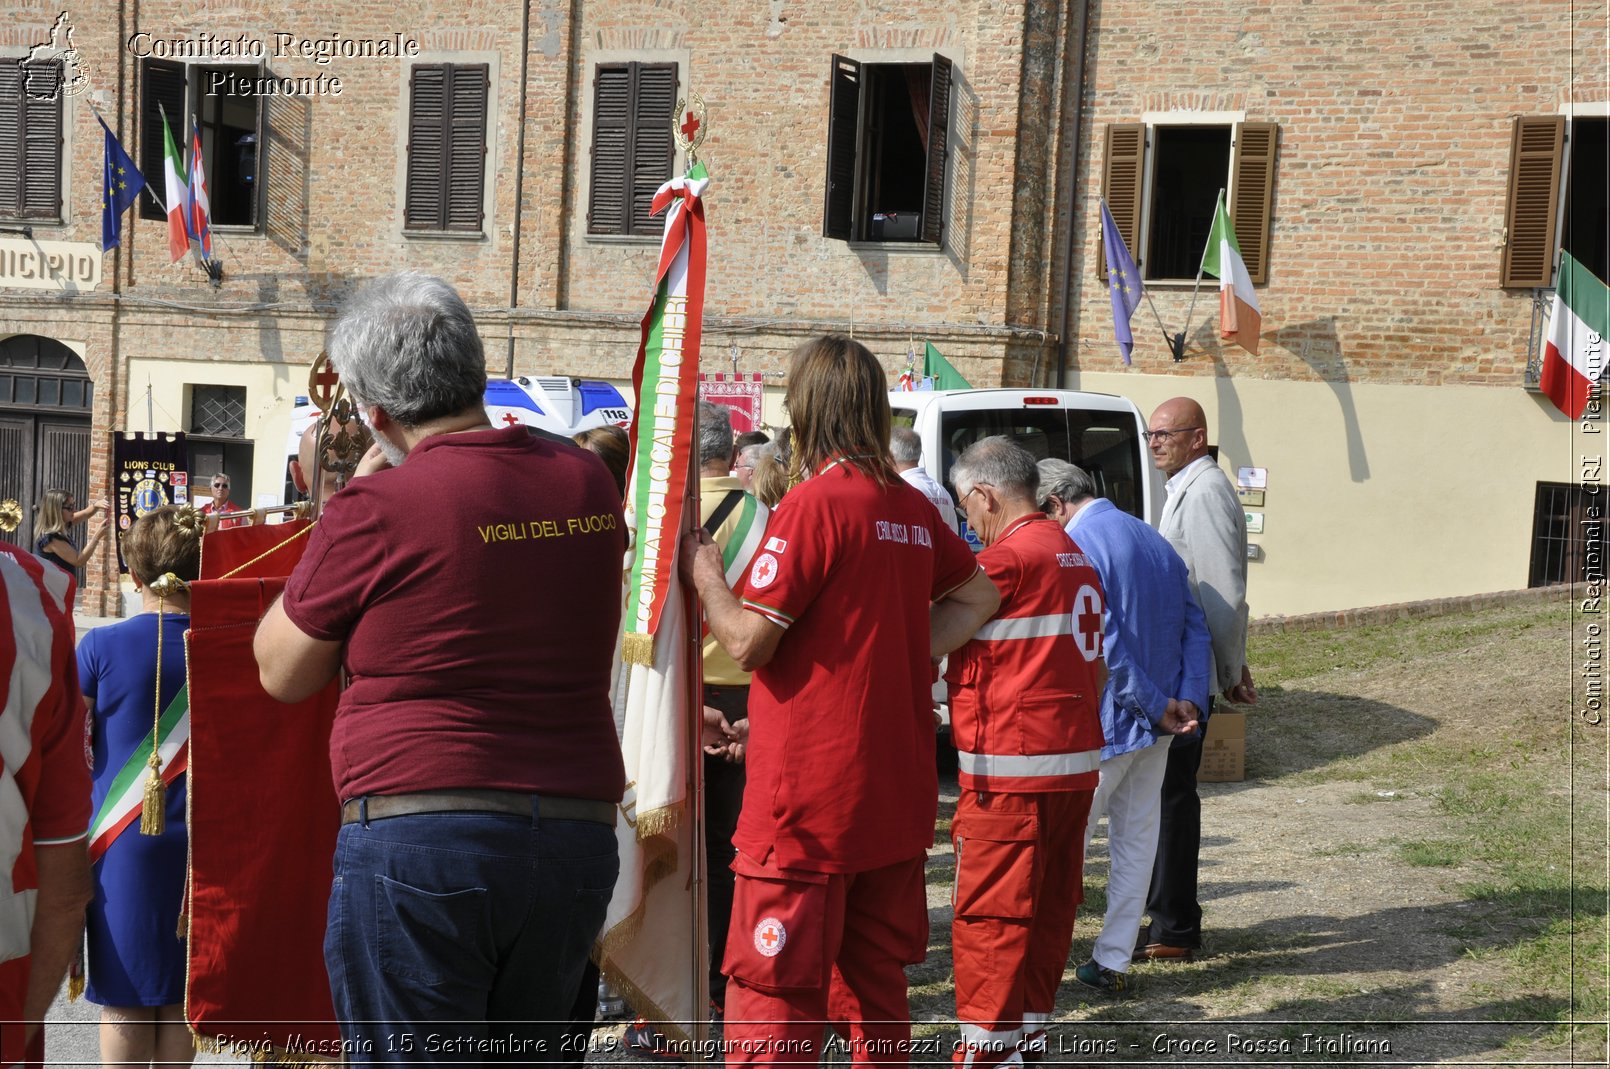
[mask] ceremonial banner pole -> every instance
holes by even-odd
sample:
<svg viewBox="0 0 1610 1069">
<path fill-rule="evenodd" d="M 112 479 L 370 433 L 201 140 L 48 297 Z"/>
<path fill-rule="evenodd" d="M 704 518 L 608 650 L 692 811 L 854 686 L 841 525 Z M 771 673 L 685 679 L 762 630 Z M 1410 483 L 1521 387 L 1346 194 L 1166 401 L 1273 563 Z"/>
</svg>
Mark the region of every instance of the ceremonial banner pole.
<svg viewBox="0 0 1610 1069">
<path fill-rule="evenodd" d="M 630 435 L 632 462 L 627 498 L 635 555 L 628 573 L 622 656 L 626 681 L 621 742 L 628 782 L 617 825 L 621 872 L 600 939 L 599 959 L 604 974 L 645 1018 L 657 1022 L 672 1051 L 689 1061 L 703 1061 L 708 987 L 699 806 L 702 706 L 697 607 L 676 574 L 678 540 L 697 518 L 695 420 L 706 251 L 702 196 L 710 178 L 693 151 L 702 135 L 704 103 L 696 98 L 676 133 L 692 164 L 688 174 L 665 183 L 654 196 L 653 212 L 667 211 L 652 305 L 645 316 L 634 380 L 638 404 Z"/>
</svg>

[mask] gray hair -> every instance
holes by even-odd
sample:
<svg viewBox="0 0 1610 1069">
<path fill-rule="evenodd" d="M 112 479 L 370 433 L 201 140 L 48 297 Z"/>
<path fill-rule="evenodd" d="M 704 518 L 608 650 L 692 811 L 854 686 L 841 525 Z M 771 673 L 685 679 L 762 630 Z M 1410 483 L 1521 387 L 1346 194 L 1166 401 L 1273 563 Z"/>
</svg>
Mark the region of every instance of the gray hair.
<svg viewBox="0 0 1610 1069">
<path fill-rule="evenodd" d="M 331 362 L 354 399 L 361 405 L 378 407 L 403 427 L 415 427 L 483 404 L 487 378 L 483 348 L 472 315 L 459 294 L 441 278 L 410 270 L 373 279 L 347 299 L 330 332 L 328 346 Z"/>
<path fill-rule="evenodd" d="M 981 439 L 967 448 L 956 461 L 952 470 L 952 479 L 959 497 L 964 496 L 977 484 L 986 484 L 993 487 L 1005 497 L 1035 502 L 1039 476 L 1033 454 L 1004 436 L 996 435 Z"/>
<path fill-rule="evenodd" d="M 730 465 L 733 456 L 734 440 L 729 408 L 701 399 L 697 404 L 697 428 L 699 464 L 701 466 L 717 461 Z"/>
<path fill-rule="evenodd" d="M 1083 500 L 1097 496 L 1097 489 L 1094 480 L 1085 470 L 1067 461 L 1055 458 L 1046 458 L 1038 462 L 1040 481 L 1037 503 L 1043 510 L 1051 497 L 1055 496 L 1066 503 L 1076 504 Z"/>
<path fill-rule="evenodd" d="M 891 458 L 898 464 L 903 465 L 916 464 L 920 462 L 922 446 L 921 438 L 912 428 L 897 425 L 891 432 L 890 449 Z"/>
</svg>

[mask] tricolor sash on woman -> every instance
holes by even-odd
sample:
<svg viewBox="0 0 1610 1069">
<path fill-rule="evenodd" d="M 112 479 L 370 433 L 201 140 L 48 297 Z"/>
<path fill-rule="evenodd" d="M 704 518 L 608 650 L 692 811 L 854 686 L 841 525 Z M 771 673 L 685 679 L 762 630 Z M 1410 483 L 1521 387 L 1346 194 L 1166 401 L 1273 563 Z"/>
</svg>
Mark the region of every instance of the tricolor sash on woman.
<svg viewBox="0 0 1610 1069">
<path fill-rule="evenodd" d="M 676 570 L 676 548 L 692 452 L 705 275 L 706 240 L 701 196 L 710 179 L 700 163 L 685 177 L 674 178 L 659 188 L 652 202 L 653 214 L 668 210 L 657 272 L 654 302 L 643 319 L 640 346 L 633 373 L 638 408 L 630 432 L 631 469 L 626 500 L 635 519 L 635 554 L 628 578 L 623 658 L 629 663 L 653 664 L 654 637 L 663 616 L 672 573 Z"/>
<path fill-rule="evenodd" d="M 127 828 L 139 818 L 153 744 L 159 748 L 163 782 L 170 786 L 188 767 L 190 729 L 188 687 L 181 687 L 159 720 L 160 738 L 154 738 L 150 732 L 133 751 L 112 782 L 91 825 L 89 841 L 89 859 L 93 864 Z"/>
</svg>

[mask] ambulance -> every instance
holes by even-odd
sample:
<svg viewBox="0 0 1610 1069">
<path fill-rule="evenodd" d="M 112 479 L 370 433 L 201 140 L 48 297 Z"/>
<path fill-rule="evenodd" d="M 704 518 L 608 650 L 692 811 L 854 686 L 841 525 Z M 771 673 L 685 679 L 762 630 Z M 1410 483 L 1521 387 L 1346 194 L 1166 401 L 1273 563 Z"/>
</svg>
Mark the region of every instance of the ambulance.
<svg viewBox="0 0 1610 1069">
<path fill-rule="evenodd" d="M 489 379 L 484 396 L 485 411 L 494 426 L 527 425 L 566 437 L 599 426 L 610 425 L 627 428 L 632 418 L 632 407 L 617 387 L 605 381 L 558 376 L 530 377 L 521 376 L 515 379 Z M 306 396 L 298 396 L 295 401 L 286 448 L 285 502 L 290 503 L 298 498 L 290 479 L 289 460 L 296 456 L 302 434 L 322 414 Z"/>
<path fill-rule="evenodd" d="M 1007 389 L 969 389 L 945 391 L 892 391 L 889 396 L 894 425 L 914 428 L 922 442 L 921 465 L 956 498 L 952 472 L 957 457 L 970 445 L 986 436 L 1003 435 L 1025 448 L 1038 460 L 1051 457 L 1067 460 L 1091 474 L 1098 492 L 1123 510 L 1156 526 L 1164 497 L 1163 478 L 1152 463 L 1142 435 L 1147 425 L 1134 402 L 1116 395 L 1071 391 Z M 937 761 L 942 771 L 955 772 L 957 756 L 950 738 L 948 688 L 942 677 L 934 685 L 932 695 L 938 726 Z M 984 546 L 958 509 L 957 513 L 963 536 L 977 553 Z"/>
<path fill-rule="evenodd" d="M 1037 460 L 1052 457 L 1069 461 L 1092 475 L 1098 495 L 1110 499 L 1117 507 L 1154 525 L 1159 518 L 1164 495 L 1162 474 L 1153 466 L 1142 435 L 1147 426 L 1137 406 L 1127 398 L 1101 393 L 1003 388 L 936 391 L 892 391 L 889 396 L 894 425 L 914 428 L 923 442 L 922 466 L 955 496 L 951 473 L 956 459 L 969 445 L 985 437 L 1002 434 L 1028 450 Z M 981 547 L 974 533 L 965 531 L 970 544 Z"/>
</svg>

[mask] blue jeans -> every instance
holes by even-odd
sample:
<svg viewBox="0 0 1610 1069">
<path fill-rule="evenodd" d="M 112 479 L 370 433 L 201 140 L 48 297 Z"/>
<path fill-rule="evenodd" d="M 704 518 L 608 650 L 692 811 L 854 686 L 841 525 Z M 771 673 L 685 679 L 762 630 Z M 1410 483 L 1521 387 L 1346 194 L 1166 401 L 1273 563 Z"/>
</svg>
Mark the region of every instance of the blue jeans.
<svg viewBox="0 0 1610 1069">
<path fill-rule="evenodd" d="M 421 814 L 343 825 L 338 838 L 324 955 L 348 1064 L 546 1063 L 563 1057 L 565 1025 L 589 950 L 602 925 L 619 867 L 614 829 L 600 822 L 542 819 L 540 799 L 533 798 L 533 816 L 470 812 Z"/>
</svg>

